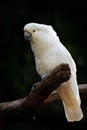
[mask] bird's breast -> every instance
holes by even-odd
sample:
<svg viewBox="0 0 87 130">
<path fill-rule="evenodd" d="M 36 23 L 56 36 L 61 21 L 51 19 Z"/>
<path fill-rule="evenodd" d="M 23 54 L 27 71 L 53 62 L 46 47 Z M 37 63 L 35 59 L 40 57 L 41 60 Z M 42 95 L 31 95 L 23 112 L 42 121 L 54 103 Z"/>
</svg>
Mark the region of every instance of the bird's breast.
<svg viewBox="0 0 87 130">
<path fill-rule="evenodd" d="M 35 58 L 36 64 L 36 69 L 40 76 L 46 75 L 50 73 L 54 68 L 62 62 L 61 58 L 59 57 L 58 56 L 55 52 L 50 54 L 48 53 L 41 56 L 39 54 L 39 58 L 37 57 Z"/>
</svg>

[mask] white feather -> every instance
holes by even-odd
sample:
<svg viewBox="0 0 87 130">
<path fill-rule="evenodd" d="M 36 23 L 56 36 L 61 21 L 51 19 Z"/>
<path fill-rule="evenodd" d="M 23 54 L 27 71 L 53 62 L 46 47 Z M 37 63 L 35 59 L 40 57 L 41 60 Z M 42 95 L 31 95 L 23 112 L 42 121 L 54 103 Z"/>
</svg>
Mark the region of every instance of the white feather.
<svg viewBox="0 0 87 130">
<path fill-rule="evenodd" d="M 71 55 L 67 49 L 63 46 L 58 37 L 56 33 L 51 26 L 41 24 L 31 23 L 26 25 L 25 24 L 24 30 L 31 34 L 32 34 L 31 47 L 35 57 L 36 67 L 37 71 L 41 77 L 43 77 L 48 74 L 49 74 L 49 72 L 53 70 L 56 66 L 62 63 L 68 63 L 70 65 L 71 73 L 71 77 L 69 81 L 69 85 L 70 89 L 75 97 L 76 102 L 75 105 L 77 106 L 71 107 L 73 108 L 69 111 L 67 103 L 66 103 L 63 101 L 65 111 L 67 120 L 70 121 L 79 121 L 83 116 L 83 114 L 80 107 L 80 102 L 81 102 L 79 94 L 77 82 L 76 75 L 76 66 L 74 61 Z M 64 94 L 64 90 L 62 88 L 63 92 Z M 34 30 L 35 30 L 35 32 L 31 31 Z M 76 110 L 73 109 L 75 108 Z M 74 102 L 73 100 L 72 102 Z M 74 118 L 73 116 L 74 114 Z M 67 97 L 67 94 L 66 95 Z"/>
</svg>

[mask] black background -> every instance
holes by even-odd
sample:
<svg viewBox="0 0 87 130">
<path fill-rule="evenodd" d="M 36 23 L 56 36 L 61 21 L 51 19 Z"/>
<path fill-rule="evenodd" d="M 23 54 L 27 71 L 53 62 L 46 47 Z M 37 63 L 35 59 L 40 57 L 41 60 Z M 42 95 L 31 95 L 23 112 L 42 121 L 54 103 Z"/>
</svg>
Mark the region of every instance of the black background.
<svg viewBox="0 0 87 130">
<path fill-rule="evenodd" d="M 0 72 L 1 76 L 0 81 L 0 100 L 1 102 L 5 101 L 9 101 L 15 99 L 26 96 L 29 92 L 31 88 L 34 83 L 39 81 L 41 79 L 40 78 L 37 73 L 35 68 L 33 55 L 30 46 L 24 39 L 23 28 L 25 24 L 32 22 L 47 24 L 48 24 L 52 25 L 55 30 L 60 38 L 61 41 L 67 48 L 71 53 L 76 62 L 77 66 L 77 73 L 78 83 L 81 84 L 85 83 L 86 85 L 87 79 L 87 75 L 86 77 L 87 69 L 87 59 L 86 55 L 87 51 L 87 29 L 86 31 L 87 25 L 87 5 L 86 0 L 77 0 L 63 1 L 65 0 L 57 1 L 35 1 L 25 0 L 19 1 L 21 0 L 17 1 L 6 1 L 0 2 L 0 33 L 1 31 L 0 38 Z M 84 128 L 86 127 L 87 117 L 86 119 L 87 108 L 86 101 L 82 101 L 82 107 L 85 115 L 84 119 L 80 122 L 76 123 L 67 123 L 67 122 L 64 116 L 64 112 L 62 107 L 60 104 L 61 108 L 61 109 L 58 106 L 59 105 L 55 105 L 50 109 L 50 108 L 45 110 L 38 115 L 40 115 L 37 119 L 37 120 L 32 123 L 26 122 L 17 122 L 10 124 L 9 123 L 2 125 L 2 129 L 26 129 L 40 129 L 44 130 L 49 129 L 62 129 L 80 128 L 80 127 Z M 58 113 L 56 107 L 58 107 Z M 60 115 L 60 109 L 61 113 Z"/>
</svg>

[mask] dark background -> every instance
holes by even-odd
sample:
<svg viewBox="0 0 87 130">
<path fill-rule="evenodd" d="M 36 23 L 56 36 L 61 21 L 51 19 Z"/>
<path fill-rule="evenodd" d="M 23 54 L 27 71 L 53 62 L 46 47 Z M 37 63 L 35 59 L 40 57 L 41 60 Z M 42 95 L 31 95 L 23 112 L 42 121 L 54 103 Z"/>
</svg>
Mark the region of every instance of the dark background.
<svg viewBox="0 0 87 130">
<path fill-rule="evenodd" d="M 27 96 L 33 84 L 41 80 L 37 73 L 35 68 L 34 59 L 30 46 L 24 39 L 23 28 L 25 24 L 32 22 L 47 24 L 48 24 L 52 25 L 55 30 L 60 38 L 61 41 L 71 53 L 76 63 L 77 67 L 77 75 L 78 83 L 81 84 L 86 84 L 87 82 L 87 29 L 86 31 L 87 25 L 87 5 L 86 0 L 77 0 L 63 1 L 65 0 L 57 1 L 43 1 L 37 2 L 39 1 L 21 0 L 23 1 L 18 0 L 20 1 L 3 1 L 0 5 L 0 33 L 1 31 L 0 40 L 0 72 L 1 76 L 0 81 L 0 102 L 8 101 Z M 77 123 L 70 123 L 68 124 L 64 116 L 64 112 L 62 106 L 57 113 L 57 109 L 58 105 L 52 106 L 51 110 L 50 111 L 48 109 L 43 112 L 42 111 L 42 116 L 38 120 L 37 122 L 31 123 L 31 125 L 26 124 L 26 128 L 34 129 L 55 129 L 62 128 L 62 126 L 57 124 L 63 123 L 62 124 L 67 128 L 77 128 L 81 127 L 83 128 L 86 126 L 87 118 L 86 119 L 87 113 L 87 104 L 86 106 L 87 101 L 82 101 L 82 106 L 85 116 L 83 120 L 81 122 Z M 23 129 L 25 128 L 25 124 L 22 123 L 22 128 L 21 127 L 21 123 L 17 123 L 19 124 L 13 124 L 11 127 L 11 124 L 8 124 L 3 127 L 4 128 L 8 126 L 9 129 L 12 129 L 14 126 L 14 129 L 19 129 L 19 128 Z M 46 117 L 49 121 L 44 123 L 43 124 L 44 120 L 39 120 L 43 118 L 43 114 L 45 119 Z M 50 128 L 50 122 L 53 122 L 54 118 L 54 122 L 53 124 Z M 48 117 L 50 117 L 51 120 L 50 121 Z M 60 114 L 60 109 L 61 111 L 62 114 Z M 42 125 L 39 125 L 39 121 L 40 123 Z M 60 115 L 58 118 L 58 114 Z M 45 124 L 47 123 L 48 125 Z"/>
</svg>

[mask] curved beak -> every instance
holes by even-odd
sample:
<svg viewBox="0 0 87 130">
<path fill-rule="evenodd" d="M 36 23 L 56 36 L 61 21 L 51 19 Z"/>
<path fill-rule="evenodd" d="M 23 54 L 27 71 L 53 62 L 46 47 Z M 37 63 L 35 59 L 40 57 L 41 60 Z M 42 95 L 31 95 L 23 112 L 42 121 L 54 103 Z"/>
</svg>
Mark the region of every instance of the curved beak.
<svg viewBox="0 0 87 130">
<path fill-rule="evenodd" d="M 26 41 L 30 41 L 31 40 L 31 36 L 32 36 L 29 32 L 25 31 L 24 34 L 24 38 Z"/>
</svg>

